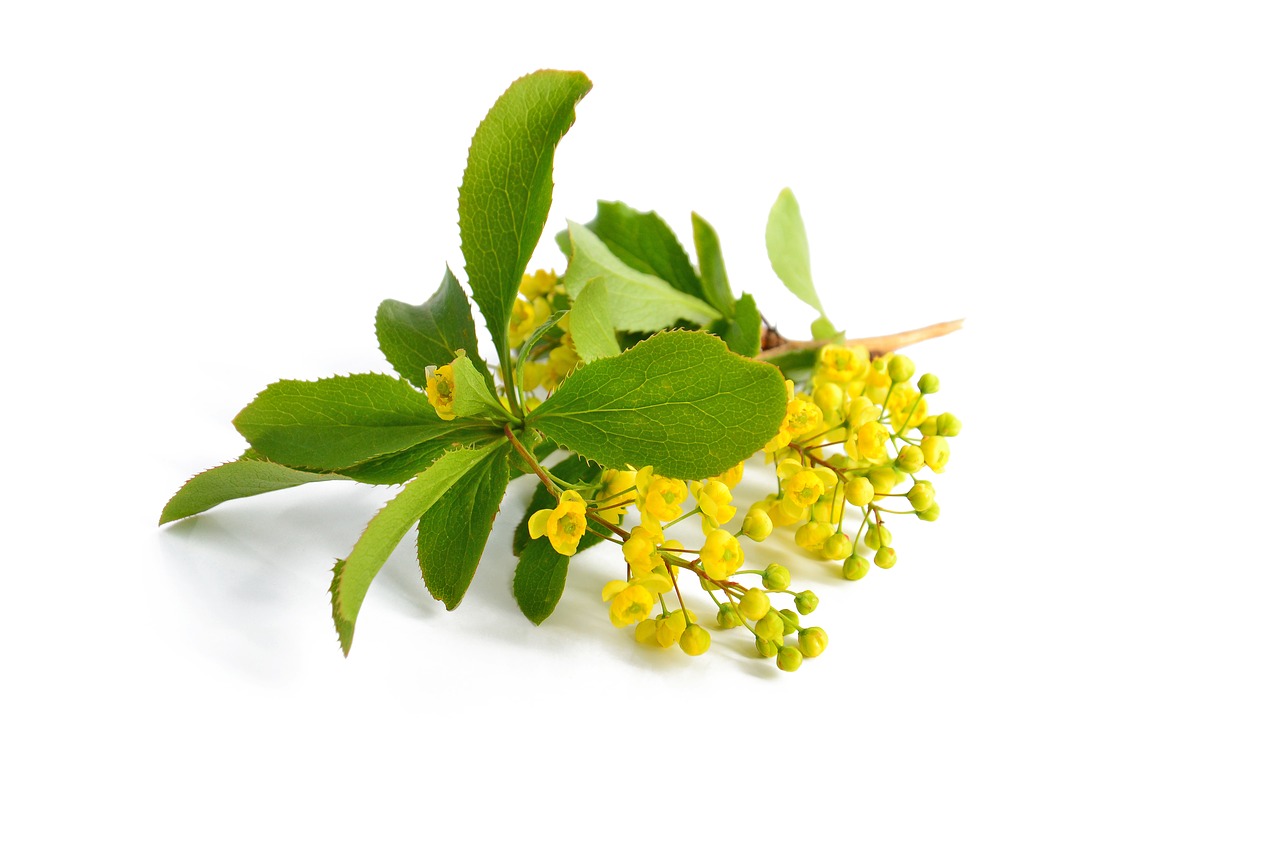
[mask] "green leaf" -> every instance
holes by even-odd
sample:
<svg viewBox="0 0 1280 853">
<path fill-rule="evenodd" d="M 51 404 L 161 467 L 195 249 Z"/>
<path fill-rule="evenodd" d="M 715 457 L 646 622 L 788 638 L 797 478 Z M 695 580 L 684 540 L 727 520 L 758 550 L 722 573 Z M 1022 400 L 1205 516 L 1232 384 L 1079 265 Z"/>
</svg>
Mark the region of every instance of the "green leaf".
<svg viewBox="0 0 1280 853">
<path fill-rule="evenodd" d="M 262 494 L 312 482 L 348 479 L 342 475 L 305 472 L 292 469 L 266 461 L 239 459 L 198 474 L 189 480 L 169 501 L 164 508 L 159 521 L 160 525 L 201 513 L 225 501 Z"/>
<path fill-rule="evenodd" d="M 744 294 L 735 304 L 732 320 L 719 320 L 711 326 L 709 330 L 724 340 L 731 351 L 749 358 L 754 358 L 760 353 L 761 335 L 761 317 L 751 294 Z"/>
<path fill-rule="evenodd" d="M 476 368 L 465 353 L 452 361 L 453 372 L 455 384 L 453 410 L 457 418 L 485 418 L 493 420 L 515 422 L 508 411 L 502 407 L 491 390 L 492 380 L 486 369 L 483 373 Z M 489 384 L 484 380 L 490 378 Z"/>
<path fill-rule="evenodd" d="M 338 473 L 363 483 L 387 485 L 399 484 L 411 479 L 449 451 L 490 443 L 504 437 L 501 428 L 488 421 L 465 421 L 459 419 L 447 422 L 452 428 L 437 437 L 404 450 L 376 457 L 347 468 L 341 469 Z"/>
<path fill-rule="evenodd" d="M 642 213 L 620 202 L 598 201 L 596 218 L 586 225 L 608 248 L 615 256 L 633 269 L 656 276 L 682 292 L 698 298 L 705 298 L 703 284 L 693 267 L 686 252 L 669 226 L 653 211 Z M 565 246 L 568 247 L 568 236 L 565 232 Z M 566 247 L 566 255 L 571 253 Z"/>
<path fill-rule="evenodd" d="M 825 316 L 823 309 L 812 280 L 808 241 L 797 200 L 789 188 L 782 190 L 770 212 L 766 229 L 766 246 L 772 267 L 783 284 L 803 301 Z"/>
<path fill-rule="evenodd" d="M 731 316 L 734 311 L 734 301 L 730 288 L 718 236 L 712 227 L 694 212 L 692 218 L 695 246 L 699 263 L 700 272 L 707 299 L 723 316 Z"/>
<path fill-rule="evenodd" d="M 661 279 L 633 269 L 614 256 L 600 239 L 585 226 L 569 221 L 569 230 L 573 253 L 564 277 L 564 284 L 570 297 L 576 299 L 589 280 L 599 278 L 607 291 L 612 320 L 615 328 L 624 331 L 645 332 L 666 328 L 683 318 L 704 324 L 721 316 L 715 309 L 698 298 L 679 291 Z"/>
<path fill-rule="evenodd" d="M 345 656 L 350 650 L 356 618 L 371 582 L 397 545 L 413 525 L 455 484 L 493 452 L 492 446 L 448 453 L 411 482 L 373 517 L 347 558 L 336 562 L 330 591 L 333 618 Z"/>
<path fill-rule="evenodd" d="M 485 457 L 475 464 L 464 478 L 455 483 L 419 520 L 417 541 L 419 563 L 426 586 L 433 597 L 444 602 L 447 609 L 452 610 L 458 606 L 473 578 L 509 480 L 508 459 L 511 449 L 508 443 L 493 445 Z"/>
<path fill-rule="evenodd" d="M 271 384 L 234 419 L 234 425 L 258 453 L 276 463 L 292 467 L 333 472 L 428 442 L 451 441 L 448 436 L 464 425 L 440 419 L 424 393 L 413 388 L 408 382 L 381 374 L 359 374 L 312 381 L 285 380 Z"/>
<path fill-rule="evenodd" d="M 723 341 L 707 333 L 677 331 L 656 334 L 619 356 L 581 366 L 564 381 L 559 390 L 529 416 L 528 421 L 549 438 L 607 468 L 652 465 L 656 474 L 683 479 L 698 479 L 718 475 L 763 447 L 777 432 L 787 406 L 783 377 L 775 367 L 730 353 Z"/>
<path fill-rule="evenodd" d="M 557 552 L 552 546 L 549 540 L 544 537 L 530 543 L 519 556 L 513 580 L 513 592 L 520 610 L 534 625 L 539 625 L 554 612 L 564 590 L 570 558 Z"/>
<path fill-rule="evenodd" d="M 489 376 L 487 367 L 479 355 L 476 333 L 467 296 L 447 266 L 443 281 L 433 296 L 422 305 L 414 306 L 391 299 L 385 300 L 378 307 L 375 326 L 380 348 L 391 365 L 401 376 L 419 388 L 425 388 L 426 371 L 428 367 L 443 365 L 453 361 L 458 350 L 465 350 L 471 360 L 484 376 Z M 490 377 L 487 383 L 492 390 L 494 380 Z"/>
<path fill-rule="evenodd" d="M 509 363 L 508 324 L 520 282 L 545 225 L 552 194 L 552 167 L 555 146 L 574 122 L 574 106 L 591 89 L 591 82 L 580 72 L 539 71 L 516 80 L 489 110 L 473 137 L 459 195 L 459 214 L 462 248 L 472 294 L 490 332 L 507 376 Z"/>
<path fill-rule="evenodd" d="M 610 313 L 607 289 L 599 277 L 588 281 L 579 292 L 569 314 L 570 330 L 575 348 L 582 360 L 587 363 L 600 358 L 621 354 Z"/>
</svg>

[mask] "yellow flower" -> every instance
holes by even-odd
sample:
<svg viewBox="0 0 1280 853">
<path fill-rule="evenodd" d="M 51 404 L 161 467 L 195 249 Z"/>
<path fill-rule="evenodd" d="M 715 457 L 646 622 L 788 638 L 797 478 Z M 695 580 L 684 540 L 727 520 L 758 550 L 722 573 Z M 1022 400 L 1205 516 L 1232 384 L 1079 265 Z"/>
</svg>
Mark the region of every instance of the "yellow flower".
<svg viewBox="0 0 1280 853">
<path fill-rule="evenodd" d="M 741 482 L 744 472 L 744 462 L 739 462 L 737 465 L 725 472 L 715 477 L 709 478 L 709 481 L 718 481 L 723 483 L 727 488 L 732 489 Z"/>
<path fill-rule="evenodd" d="M 788 499 L 799 507 L 808 507 L 817 502 L 823 495 L 825 490 L 822 480 L 814 470 L 805 468 L 790 476 L 783 484 L 784 499 Z"/>
<path fill-rule="evenodd" d="M 868 352 L 864 346 L 853 348 L 836 345 L 826 345 L 819 351 L 814 379 L 816 385 L 834 383 L 843 386 L 848 384 L 865 373 L 868 365 Z"/>
<path fill-rule="evenodd" d="M 553 509 L 543 509 L 536 512 L 530 517 L 528 524 L 530 535 L 534 538 L 548 537 L 554 549 L 562 555 L 571 556 L 575 554 L 580 540 L 587 529 L 585 513 L 586 505 L 584 501 L 575 491 L 567 490 L 561 494 L 558 505 Z"/>
<path fill-rule="evenodd" d="M 634 575 L 641 575 L 664 568 L 664 561 L 659 549 L 665 540 L 661 529 L 642 526 L 632 527 L 630 536 L 622 546 L 623 554 Z"/>
<path fill-rule="evenodd" d="M 893 389 L 886 403 L 886 408 L 889 413 L 894 431 L 899 433 L 903 431 L 904 427 L 917 427 L 927 418 L 927 403 L 920 392 L 904 384 L 897 384 Z"/>
<path fill-rule="evenodd" d="M 846 449 L 850 449 L 849 444 L 855 445 L 857 452 L 862 458 L 875 462 L 885 461 L 889 458 L 885 446 L 890 434 L 887 428 L 878 422 L 868 422 L 859 427 L 855 437 L 850 441 L 846 442 Z"/>
<path fill-rule="evenodd" d="M 646 466 L 637 472 L 635 483 L 638 495 L 638 505 L 641 511 L 643 521 L 653 524 L 673 521 L 682 515 L 682 504 L 689 492 L 684 481 L 652 474 L 652 466 Z"/>
<path fill-rule="evenodd" d="M 577 366 L 580 361 L 579 356 L 568 334 L 561 339 L 561 345 L 551 350 L 548 356 L 547 365 L 547 373 L 543 380 L 543 386 L 548 390 L 554 390 Z"/>
<path fill-rule="evenodd" d="M 537 297 L 530 300 L 517 299 L 513 307 L 512 317 L 509 326 L 509 343 L 512 348 L 517 348 L 521 346 L 531 333 L 544 323 L 551 316 L 551 307 L 545 298 Z"/>
<path fill-rule="evenodd" d="M 636 472 L 632 470 L 611 470 L 605 470 L 601 484 L 596 494 L 595 501 L 599 506 L 611 508 L 596 510 L 603 519 L 615 525 L 620 524 L 626 511 L 626 504 L 634 501 L 635 497 L 634 491 Z"/>
<path fill-rule="evenodd" d="M 736 515 L 737 509 L 731 505 L 732 495 L 728 487 L 722 481 L 711 479 L 704 485 L 698 482 L 692 483 L 692 491 L 703 517 L 702 523 L 704 535 L 719 526 L 727 523 Z"/>
<path fill-rule="evenodd" d="M 927 436 L 922 440 L 921 447 L 925 464 L 935 472 L 940 473 L 944 470 L 950 455 L 949 445 L 945 437 L 937 436 Z"/>
<path fill-rule="evenodd" d="M 554 271 L 538 270 L 531 274 L 527 273 L 523 276 L 519 286 L 520 293 L 530 300 L 540 297 L 546 297 L 555 289 L 558 280 Z"/>
<path fill-rule="evenodd" d="M 716 529 L 709 534 L 703 547 L 700 551 L 702 566 L 708 576 L 716 580 L 725 580 L 743 565 L 745 557 L 737 538 L 722 529 Z"/>
<path fill-rule="evenodd" d="M 455 382 L 452 364 L 446 364 L 428 372 L 426 392 L 430 403 L 435 409 L 438 416 L 443 420 L 453 420 L 456 416 L 453 410 L 455 395 Z"/>
<path fill-rule="evenodd" d="M 655 596 L 671 590 L 672 586 L 669 579 L 660 574 L 649 574 L 629 581 L 613 580 L 606 584 L 602 591 L 602 600 L 610 602 L 610 618 L 615 627 L 621 628 L 641 621 L 647 618 L 656 601 Z"/>
</svg>

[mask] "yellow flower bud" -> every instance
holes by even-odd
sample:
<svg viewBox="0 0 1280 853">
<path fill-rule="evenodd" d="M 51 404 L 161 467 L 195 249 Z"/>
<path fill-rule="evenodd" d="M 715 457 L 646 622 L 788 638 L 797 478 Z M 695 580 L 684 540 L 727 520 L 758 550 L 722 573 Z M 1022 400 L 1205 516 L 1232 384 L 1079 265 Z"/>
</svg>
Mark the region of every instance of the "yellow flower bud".
<svg viewBox="0 0 1280 853">
<path fill-rule="evenodd" d="M 954 437 L 960 434 L 962 425 L 960 419 L 951 413 L 943 413 L 938 415 L 936 423 L 937 435 L 947 437 Z"/>
<path fill-rule="evenodd" d="M 828 522 L 809 522 L 798 529 L 795 535 L 796 544 L 810 551 L 817 552 L 821 550 L 825 542 L 834 532 L 834 526 Z"/>
<path fill-rule="evenodd" d="M 919 471 L 924 465 L 924 456 L 920 448 L 913 445 L 906 445 L 901 450 L 895 462 L 895 469 L 908 474 L 913 474 Z"/>
<path fill-rule="evenodd" d="M 783 646 L 777 650 L 776 662 L 779 669 L 786 672 L 793 672 L 798 670 L 802 663 L 803 657 L 799 649 L 793 646 Z"/>
<path fill-rule="evenodd" d="M 691 656 L 697 656 L 706 652 L 709 648 L 711 641 L 710 634 L 703 628 L 695 624 L 687 627 L 681 635 L 679 642 L 682 651 Z"/>
<path fill-rule="evenodd" d="M 721 602 L 719 607 L 716 618 L 718 626 L 723 629 L 728 629 L 736 626 L 742 624 L 732 605 L 726 602 Z"/>
<path fill-rule="evenodd" d="M 919 481 L 907 492 L 907 497 L 913 508 L 917 511 L 921 511 L 925 510 L 935 502 L 935 494 L 932 485 L 927 481 Z"/>
<path fill-rule="evenodd" d="M 939 505 L 935 502 L 925 509 L 916 513 L 917 517 L 924 521 L 929 522 L 935 521 L 939 518 L 940 512 Z"/>
<path fill-rule="evenodd" d="M 817 657 L 825 650 L 828 644 L 828 638 L 826 633 L 821 627 L 813 627 L 800 630 L 797 645 L 798 649 L 804 657 Z"/>
<path fill-rule="evenodd" d="M 950 455 L 949 445 L 945 437 L 938 436 L 928 436 L 922 440 L 921 448 L 926 465 L 936 473 L 940 473 L 944 470 Z"/>
<path fill-rule="evenodd" d="M 785 637 L 794 634 L 800 629 L 799 614 L 792 610 L 788 609 L 777 611 L 783 623 L 783 633 Z"/>
<path fill-rule="evenodd" d="M 915 369 L 913 361 L 908 357 L 901 355 L 894 355 L 888 365 L 888 372 L 890 377 L 894 383 L 902 383 L 908 381 L 914 373 Z"/>
<path fill-rule="evenodd" d="M 790 584 L 791 578 L 789 570 L 785 567 L 773 561 L 767 566 L 763 576 L 763 583 L 766 589 L 777 591 L 786 589 Z"/>
<path fill-rule="evenodd" d="M 856 477 L 851 480 L 846 489 L 846 501 L 855 506 L 866 506 L 874 500 L 875 494 L 875 489 L 871 481 L 865 477 Z"/>
<path fill-rule="evenodd" d="M 743 521 L 743 533 L 754 541 L 761 542 L 768 538 L 773 529 L 773 523 L 765 509 L 757 508 L 750 509 Z"/>
<path fill-rule="evenodd" d="M 842 564 L 842 574 L 847 580 L 856 581 L 865 577 L 869 570 L 870 564 L 864 557 L 858 556 L 851 556 Z"/>
<path fill-rule="evenodd" d="M 813 612 L 818 607 L 819 601 L 818 596 L 810 590 L 805 590 L 795 597 L 796 608 L 801 615 L 807 615 Z"/>
<path fill-rule="evenodd" d="M 769 500 L 767 513 L 775 526 L 784 527 L 794 524 L 806 517 L 807 513 L 805 509 L 794 504 L 793 502 L 773 498 Z"/>
<path fill-rule="evenodd" d="M 917 383 L 917 387 L 920 392 L 927 395 L 937 393 L 940 387 L 940 380 L 935 374 L 927 373 L 921 376 Z"/>
<path fill-rule="evenodd" d="M 656 636 L 657 624 L 655 619 L 647 618 L 636 624 L 635 639 L 637 643 L 645 644 L 656 645 Z"/>
<path fill-rule="evenodd" d="M 738 604 L 739 611 L 744 618 L 754 621 L 761 619 L 769 612 L 771 605 L 767 594 L 759 588 L 752 588 L 745 593 Z"/>
<path fill-rule="evenodd" d="M 835 561 L 842 561 L 852 554 L 855 545 L 846 533 L 834 533 L 824 541 L 821 551 L 824 559 Z"/>
<path fill-rule="evenodd" d="M 863 543 L 868 549 L 877 550 L 890 544 L 892 540 L 892 535 L 888 528 L 883 525 L 872 525 L 867 531 L 863 539 Z"/>
<path fill-rule="evenodd" d="M 780 615 L 771 610 L 757 621 L 755 627 L 756 635 L 764 639 L 778 641 L 782 639 L 785 626 Z"/>
<path fill-rule="evenodd" d="M 867 475 L 874 488 L 874 494 L 883 496 L 891 494 L 903 477 L 891 467 L 887 466 L 873 469 Z"/>
<path fill-rule="evenodd" d="M 896 552 L 893 548 L 885 546 L 878 549 L 874 557 L 874 561 L 876 565 L 884 569 L 892 568 L 896 563 Z"/>
<path fill-rule="evenodd" d="M 768 658 L 775 656 L 778 652 L 780 644 L 777 641 L 767 640 L 757 637 L 755 641 L 756 648 L 761 657 Z"/>
</svg>

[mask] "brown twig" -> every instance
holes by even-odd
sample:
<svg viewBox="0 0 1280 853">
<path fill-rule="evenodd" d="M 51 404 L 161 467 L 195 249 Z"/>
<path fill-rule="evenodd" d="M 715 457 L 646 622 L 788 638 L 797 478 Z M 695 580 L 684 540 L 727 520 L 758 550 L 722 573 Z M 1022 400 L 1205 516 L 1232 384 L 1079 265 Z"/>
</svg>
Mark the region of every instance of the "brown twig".
<svg viewBox="0 0 1280 853">
<path fill-rule="evenodd" d="M 913 344 L 950 334 L 963 326 L 963 319 L 929 325 L 922 328 L 886 335 L 862 338 L 851 338 L 846 341 L 847 346 L 864 346 L 873 358 L 888 352 L 893 352 Z M 775 343 L 760 353 L 759 360 L 767 360 L 792 351 L 822 347 L 828 341 L 816 340 L 786 340 L 777 335 L 774 329 L 774 337 L 767 343 Z"/>
</svg>

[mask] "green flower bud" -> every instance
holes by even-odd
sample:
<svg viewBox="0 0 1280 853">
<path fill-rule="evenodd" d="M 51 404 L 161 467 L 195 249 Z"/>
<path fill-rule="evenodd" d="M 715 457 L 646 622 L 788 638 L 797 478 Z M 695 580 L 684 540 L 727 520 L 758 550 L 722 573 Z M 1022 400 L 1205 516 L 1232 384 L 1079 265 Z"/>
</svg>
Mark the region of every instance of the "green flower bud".
<svg viewBox="0 0 1280 853">
<path fill-rule="evenodd" d="M 874 499 L 875 489 L 871 481 L 865 477 L 854 477 L 846 487 L 846 500 L 852 505 L 861 507 L 870 504 Z"/>
<path fill-rule="evenodd" d="M 775 611 L 771 611 L 756 622 L 755 629 L 757 635 L 766 639 L 780 641 L 784 635 L 784 624 L 780 615 Z"/>
<path fill-rule="evenodd" d="M 752 588 L 745 593 L 738 604 L 739 611 L 743 617 L 754 621 L 762 618 L 769 612 L 771 605 L 767 594 L 759 588 Z"/>
<path fill-rule="evenodd" d="M 732 606 L 726 602 L 721 602 L 716 617 L 717 624 L 720 628 L 727 629 L 742 624 Z"/>
<path fill-rule="evenodd" d="M 798 640 L 798 649 L 804 657 L 817 657 L 825 650 L 828 644 L 828 637 L 825 631 L 819 627 L 813 627 L 800 630 Z"/>
<path fill-rule="evenodd" d="M 940 508 L 936 501 L 926 509 L 916 513 L 917 517 L 926 522 L 932 522 L 937 520 L 940 514 Z"/>
<path fill-rule="evenodd" d="M 890 466 L 872 469 L 867 475 L 873 486 L 875 494 L 886 495 L 891 493 L 899 482 L 899 474 Z"/>
<path fill-rule="evenodd" d="M 892 535 L 888 528 L 881 524 L 869 527 L 863 539 L 863 544 L 868 548 L 872 550 L 877 550 L 892 543 Z"/>
<path fill-rule="evenodd" d="M 918 427 L 919 432 L 925 436 L 934 436 L 938 434 L 937 429 L 938 416 L 928 416 Z"/>
<path fill-rule="evenodd" d="M 799 614 L 792 610 L 788 609 L 778 611 L 784 625 L 783 632 L 784 636 L 788 636 L 797 632 L 800 628 L 800 618 Z"/>
<path fill-rule="evenodd" d="M 766 568 L 763 578 L 763 583 L 766 589 L 776 591 L 784 590 L 790 585 L 791 577 L 787 568 L 775 562 L 771 562 Z"/>
<path fill-rule="evenodd" d="M 775 656 L 778 652 L 779 648 L 779 643 L 771 640 L 765 640 L 758 637 L 755 642 L 756 648 L 761 657 L 768 658 Z"/>
<path fill-rule="evenodd" d="M 900 471 L 909 474 L 913 474 L 919 471 L 924 465 L 924 456 L 922 451 L 919 447 L 912 445 L 905 445 L 900 452 L 895 462 L 895 467 Z"/>
<path fill-rule="evenodd" d="M 892 568 L 896 562 L 896 551 L 890 547 L 880 547 L 873 558 L 876 565 L 884 569 Z"/>
<path fill-rule="evenodd" d="M 749 511 L 743 521 L 743 533 L 754 541 L 762 542 L 772 533 L 773 523 L 767 512 L 762 508 L 756 506 Z"/>
<path fill-rule="evenodd" d="M 869 570 L 869 563 L 864 557 L 858 556 L 852 556 L 844 562 L 842 569 L 843 576 L 847 579 L 853 581 L 859 580 L 866 576 Z"/>
<path fill-rule="evenodd" d="M 951 413 L 943 413 L 937 416 L 936 428 L 938 436 L 949 437 L 954 437 L 960 434 L 962 425 L 960 419 Z"/>
<path fill-rule="evenodd" d="M 813 612 L 817 607 L 819 603 L 818 596 L 811 591 L 806 590 L 794 597 L 796 608 L 801 615 L 807 615 Z"/>
<path fill-rule="evenodd" d="M 706 652 L 709 648 L 711 640 L 709 633 L 701 627 L 695 624 L 687 627 L 681 635 L 679 642 L 681 649 L 690 656 L 697 656 Z"/>
<path fill-rule="evenodd" d="M 821 555 L 826 559 L 834 561 L 842 561 L 852 554 L 855 545 L 852 540 L 846 533 L 835 533 L 824 542 Z"/>
<path fill-rule="evenodd" d="M 911 359 L 902 355 L 895 355 L 890 361 L 888 367 L 889 376 L 894 383 L 902 383 L 908 381 L 914 373 L 915 369 L 915 365 Z"/>
<path fill-rule="evenodd" d="M 921 375 L 917 383 L 917 387 L 922 394 L 932 394 L 937 393 L 940 387 L 940 380 L 935 374 L 929 373 Z"/>
<path fill-rule="evenodd" d="M 907 493 L 907 497 L 913 508 L 917 511 L 923 511 L 935 502 L 935 492 L 930 482 L 921 480 L 917 482 Z"/>
<path fill-rule="evenodd" d="M 795 646 L 784 646 L 778 649 L 776 662 L 779 669 L 788 672 L 793 672 L 799 669 L 803 660 L 801 652 Z"/>
</svg>

